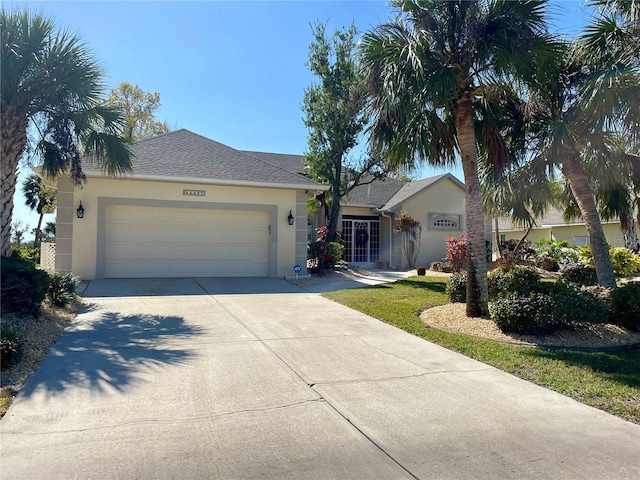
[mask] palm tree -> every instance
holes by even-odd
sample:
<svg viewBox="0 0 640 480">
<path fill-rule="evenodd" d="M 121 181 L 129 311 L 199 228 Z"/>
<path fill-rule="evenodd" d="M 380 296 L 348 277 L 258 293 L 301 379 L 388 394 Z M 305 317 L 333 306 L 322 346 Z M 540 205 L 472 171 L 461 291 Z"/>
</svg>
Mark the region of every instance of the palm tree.
<svg viewBox="0 0 640 480">
<path fill-rule="evenodd" d="M 485 86 L 497 79 L 508 77 L 523 78 L 532 74 L 533 58 L 553 50 L 545 32 L 544 0 L 518 1 L 493 0 L 485 1 L 395 0 L 391 4 L 400 11 L 396 20 L 378 27 L 364 35 L 362 43 L 362 61 L 370 81 L 370 107 L 373 113 L 373 122 L 370 130 L 372 147 L 392 163 L 402 165 L 426 162 L 436 165 L 447 165 L 461 158 L 466 190 L 466 220 L 468 240 L 467 316 L 488 316 L 487 271 L 484 218 L 478 171 L 478 142 L 474 128 L 477 100 L 483 96 Z M 496 149 L 490 158 L 498 164 L 506 165 L 508 154 L 496 125 L 487 117 L 484 122 L 481 136 L 485 145 L 493 145 Z"/>
<path fill-rule="evenodd" d="M 42 162 L 42 170 L 46 175 L 55 176 L 67 170 L 76 184 L 85 180 L 80 163 L 80 152 L 94 157 L 110 175 L 131 171 L 131 154 L 127 142 L 121 138 L 122 121 L 119 111 L 104 105 L 102 73 L 89 50 L 78 37 L 57 29 L 52 20 L 28 12 L 8 11 L 3 8 L 0 14 L 0 26 L 2 41 L 1 68 L 1 179 L 2 211 L 1 215 L 2 245 L 1 254 L 7 256 L 10 252 L 11 224 L 13 209 L 13 200 L 20 161 L 28 150 L 32 150 Z M 27 131 L 36 137 L 32 143 Z"/>
<path fill-rule="evenodd" d="M 34 247 L 37 248 L 40 246 L 41 238 L 41 228 L 44 215 L 49 214 L 54 212 L 56 207 L 56 190 L 44 185 L 40 177 L 35 174 L 31 174 L 23 183 L 23 191 L 26 200 L 26 204 L 32 211 L 35 210 L 39 216 L 38 223 L 35 229 Z"/>
<path fill-rule="evenodd" d="M 553 63 L 547 62 L 544 68 L 540 68 L 531 87 L 530 101 L 534 134 L 531 138 L 531 146 L 538 156 L 535 161 L 544 163 L 551 169 L 559 167 L 569 186 L 576 204 L 586 226 L 599 284 L 611 288 L 616 288 L 616 280 L 589 175 L 586 168 L 586 161 L 590 156 L 599 159 L 596 165 L 597 173 L 590 176 L 604 178 L 606 171 L 602 159 L 611 157 L 612 152 L 609 140 L 614 133 L 624 131 L 633 136 L 633 130 L 638 128 L 639 115 L 638 102 L 639 90 L 637 66 L 621 63 L 621 58 L 605 57 L 593 53 L 583 43 L 576 46 L 566 44 Z"/>
<path fill-rule="evenodd" d="M 616 134 L 605 134 L 605 142 L 596 149 L 588 149 L 582 156 L 583 164 L 594 194 L 600 217 L 604 220 L 611 220 L 618 219 L 626 248 L 636 252 L 640 251 L 640 244 L 635 223 L 634 213 L 640 202 L 640 157 L 629 143 L 626 135 Z M 579 217 L 581 213 L 569 188 L 563 195 L 565 214 L 566 219 Z"/>
</svg>

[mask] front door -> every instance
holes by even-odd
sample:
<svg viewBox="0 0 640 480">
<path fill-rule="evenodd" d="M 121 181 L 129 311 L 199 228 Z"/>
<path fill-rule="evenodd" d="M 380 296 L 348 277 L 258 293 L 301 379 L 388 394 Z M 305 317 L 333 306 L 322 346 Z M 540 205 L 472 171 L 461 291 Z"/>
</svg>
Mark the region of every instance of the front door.
<svg viewBox="0 0 640 480">
<path fill-rule="evenodd" d="M 370 266 L 379 260 L 380 252 L 380 224 L 379 220 L 359 218 L 343 219 L 342 224 L 342 237 L 345 244 L 344 260 L 349 263 L 364 266 Z"/>
</svg>

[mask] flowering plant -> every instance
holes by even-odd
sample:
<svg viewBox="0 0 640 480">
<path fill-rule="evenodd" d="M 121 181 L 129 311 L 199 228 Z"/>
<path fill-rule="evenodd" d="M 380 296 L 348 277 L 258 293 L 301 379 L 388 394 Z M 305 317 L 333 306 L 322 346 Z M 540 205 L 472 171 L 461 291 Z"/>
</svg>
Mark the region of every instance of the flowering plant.
<svg viewBox="0 0 640 480">
<path fill-rule="evenodd" d="M 326 241 L 326 239 L 328 231 L 328 226 L 324 225 L 326 226 L 322 226 L 315 229 L 317 236 L 317 241 L 322 241 L 322 242 Z"/>
<path fill-rule="evenodd" d="M 463 263 L 467 260 L 467 252 L 466 235 L 462 233 L 459 240 L 454 237 L 446 237 L 445 240 L 447 245 L 446 260 L 451 265 L 454 272 L 459 272 L 462 268 Z"/>
</svg>

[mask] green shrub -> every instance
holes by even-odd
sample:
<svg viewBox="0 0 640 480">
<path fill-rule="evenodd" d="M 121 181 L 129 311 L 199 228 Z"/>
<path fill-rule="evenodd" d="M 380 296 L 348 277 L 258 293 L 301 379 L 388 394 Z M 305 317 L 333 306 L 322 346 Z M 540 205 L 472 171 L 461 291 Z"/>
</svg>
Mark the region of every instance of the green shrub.
<svg viewBox="0 0 640 480">
<path fill-rule="evenodd" d="M 40 248 L 24 247 L 19 248 L 13 247 L 11 253 L 12 256 L 20 256 L 21 258 L 29 260 L 35 263 L 39 263 L 40 259 Z"/>
<path fill-rule="evenodd" d="M 572 247 L 565 241 L 542 239 L 535 243 L 535 244 L 532 248 L 537 259 L 547 258 L 555 260 L 558 264 L 567 263 L 574 263 L 578 261 L 580 254 L 576 247 Z"/>
<path fill-rule="evenodd" d="M 597 285 L 598 281 L 596 271 L 594 267 L 580 263 L 574 263 L 565 266 L 561 271 L 562 272 L 561 279 L 566 282 L 573 283 L 580 285 L 587 286 Z"/>
<path fill-rule="evenodd" d="M 34 262 L 13 255 L 9 257 L 1 257 L 1 276 L 0 295 L 3 313 L 12 313 L 36 316 L 39 314 L 41 303 L 45 296 L 49 285 L 49 276 L 46 272 L 36 269 Z"/>
<path fill-rule="evenodd" d="M 0 366 L 4 369 L 12 365 L 19 355 L 19 345 L 17 337 L 13 330 L 4 323 L 0 325 Z"/>
<path fill-rule="evenodd" d="M 577 288 L 573 285 L 559 282 L 545 283 L 540 281 L 533 292 L 518 292 L 500 295 L 490 306 L 491 315 L 500 329 L 505 332 L 536 335 L 545 335 L 566 329 L 570 330 L 582 328 L 588 325 L 606 323 L 608 319 L 608 309 L 605 302 L 589 291 Z"/>
<path fill-rule="evenodd" d="M 619 276 L 629 276 L 640 271 L 640 255 L 635 254 L 633 251 L 623 247 L 610 247 L 609 252 L 615 274 Z"/>
<path fill-rule="evenodd" d="M 532 335 L 546 335 L 558 329 L 554 315 L 555 304 L 551 295 L 532 292 L 527 295 L 516 293 L 507 294 L 499 297 L 490 304 L 490 313 L 491 317 L 503 332 Z"/>
<path fill-rule="evenodd" d="M 610 322 L 632 331 L 640 331 L 640 282 L 629 282 L 612 291 L 610 298 Z"/>
<path fill-rule="evenodd" d="M 609 244 L 609 253 L 614 271 L 615 275 L 620 276 L 628 276 L 640 271 L 640 255 L 635 254 L 634 252 L 624 247 L 614 247 Z M 593 258 L 589 247 L 580 247 L 580 261 L 590 266 L 594 266 Z"/>
<path fill-rule="evenodd" d="M 69 272 L 67 273 L 55 273 L 50 276 L 49 286 L 47 295 L 53 305 L 62 307 L 67 305 L 75 296 L 76 288 L 79 282 L 77 277 Z"/>
<path fill-rule="evenodd" d="M 337 242 L 331 242 L 317 241 L 309 244 L 307 258 L 312 261 L 310 271 L 316 271 L 320 268 L 329 268 L 333 267 L 342 260 L 344 252 L 344 245 Z"/>
<path fill-rule="evenodd" d="M 508 266 L 498 268 L 489 273 L 488 277 L 489 291 L 489 298 L 492 299 L 496 298 L 500 295 L 511 293 L 518 293 L 527 294 L 536 290 L 537 286 L 540 281 L 541 277 L 539 273 L 531 268 L 520 266 Z"/>
<path fill-rule="evenodd" d="M 448 280 L 446 288 L 446 292 L 449 297 L 450 302 L 455 303 L 465 303 L 466 299 L 467 279 L 466 274 L 458 273 L 454 273 Z"/>
<path fill-rule="evenodd" d="M 554 298 L 556 307 L 555 314 L 559 325 L 569 329 L 577 329 L 589 325 L 607 323 L 609 314 L 608 306 L 606 302 L 595 294 L 584 288 L 577 288 L 571 284 L 558 282 L 550 284 L 550 290 Z"/>
</svg>

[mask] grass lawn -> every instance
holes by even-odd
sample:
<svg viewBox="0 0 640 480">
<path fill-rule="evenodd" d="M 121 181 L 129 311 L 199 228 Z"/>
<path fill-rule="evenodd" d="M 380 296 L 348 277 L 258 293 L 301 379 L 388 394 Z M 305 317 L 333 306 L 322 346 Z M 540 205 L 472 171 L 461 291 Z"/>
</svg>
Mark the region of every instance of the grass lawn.
<svg viewBox="0 0 640 480">
<path fill-rule="evenodd" d="M 326 293 L 325 297 L 355 309 L 437 344 L 573 398 L 581 402 L 633 422 L 640 424 L 640 349 L 609 352 L 585 352 L 561 350 L 552 351 L 533 347 L 522 347 L 445 332 L 424 326 L 418 315 L 427 308 L 448 303 L 448 298 L 445 292 L 446 280 L 441 277 L 414 277 L 394 283 L 363 288 Z"/>
</svg>

